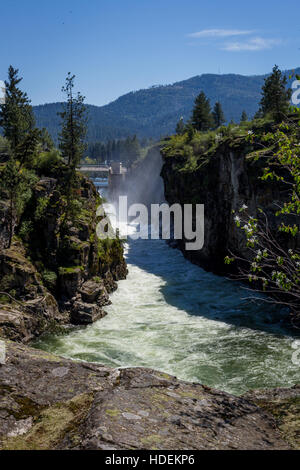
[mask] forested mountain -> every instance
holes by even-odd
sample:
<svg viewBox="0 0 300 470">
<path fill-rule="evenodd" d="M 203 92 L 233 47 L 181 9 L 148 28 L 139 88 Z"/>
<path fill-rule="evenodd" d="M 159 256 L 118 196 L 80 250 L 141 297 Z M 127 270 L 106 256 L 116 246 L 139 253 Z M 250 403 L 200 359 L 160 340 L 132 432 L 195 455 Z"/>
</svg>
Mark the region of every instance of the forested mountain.
<svg viewBox="0 0 300 470">
<path fill-rule="evenodd" d="M 154 86 L 148 89 L 131 92 L 122 96 L 110 104 L 100 107 L 88 105 L 89 119 L 88 142 L 95 142 L 121 138 L 136 134 L 140 137 L 152 137 L 157 138 L 174 132 L 176 124 L 182 115 L 185 121 L 190 118 L 195 98 L 203 90 L 213 106 L 216 101 L 221 102 L 227 122 L 232 121 L 238 122 L 244 109 L 249 118 L 253 117 L 258 108 L 265 76 L 245 76 L 232 74 L 222 75 L 204 74 L 171 85 L 161 86 Z M 61 109 L 61 103 L 54 103 L 34 107 L 38 127 L 46 127 L 55 140 L 57 140 L 59 121 L 57 114 Z M 288 77 L 293 71 L 286 71 Z M 295 71 L 300 74 L 300 67 Z"/>
</svg>

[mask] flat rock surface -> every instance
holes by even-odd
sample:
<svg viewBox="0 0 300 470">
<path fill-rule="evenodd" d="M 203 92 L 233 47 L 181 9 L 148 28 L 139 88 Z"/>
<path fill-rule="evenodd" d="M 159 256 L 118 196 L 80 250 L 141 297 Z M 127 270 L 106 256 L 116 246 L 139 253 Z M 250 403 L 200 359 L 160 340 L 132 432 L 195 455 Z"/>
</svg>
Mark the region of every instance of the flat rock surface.
<svg viewBox="0 0 300 470">
<path fill-rule="evenodd" d="M 194 449 L 285 449 L 292 448 L 283 438 L 272 414 L 257 406 L 251 399 L 238 397 L 197 384 L 182 382 L 171 376 L 154 370 L 141 368 L 115 370 L 101 365 L 68 360 L 6 340 L 6 363 L 0 366 L 0 448 L 5 449 Z"/>
<path fill-rule="evenodd" d="M 244 398 L 250 400 L 258 405 L 269 413 L 275 418 L 276 424 L 287 442 L 295 449 L 300 449 L 300 385 L 295 385 L 294 387 L 288 388 L 264 389 L 251 391 L 244 395 Z"/>
</svg>

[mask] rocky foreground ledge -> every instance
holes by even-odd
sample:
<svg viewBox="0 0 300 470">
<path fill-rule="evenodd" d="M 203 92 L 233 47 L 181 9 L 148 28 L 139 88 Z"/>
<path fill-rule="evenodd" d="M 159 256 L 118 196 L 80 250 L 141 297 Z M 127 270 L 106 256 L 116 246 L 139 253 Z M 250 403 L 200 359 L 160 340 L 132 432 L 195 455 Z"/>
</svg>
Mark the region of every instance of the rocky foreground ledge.
<svg viewBox="0 0 300 470">
<path fill-rule="evenodd" d="M 149 369 L 137 368 L 116 370 L 96 364 L 68 360 L 7 340 L 6 345 L 6 362 L 0 366 L 0 448 L 4 450 L 29 449 L 83 449 L 114 450 L 121 449 L 260 449 L 264 450 L 300 448 L 299 422 L 300 386 L 270 391 L 252 392 L 244 398 L 217 391 L 205 386 L 180 381 L 169 375 Z"/>
</svg>

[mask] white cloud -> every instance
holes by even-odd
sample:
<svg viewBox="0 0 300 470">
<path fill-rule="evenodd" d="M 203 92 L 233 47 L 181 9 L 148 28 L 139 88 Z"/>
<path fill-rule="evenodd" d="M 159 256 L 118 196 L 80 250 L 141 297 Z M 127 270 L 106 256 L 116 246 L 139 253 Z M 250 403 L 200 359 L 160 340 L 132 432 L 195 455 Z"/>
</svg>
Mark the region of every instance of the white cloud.
<svg viewBox="0 0 300 470">
<path fill-rule="evenodd" d="M 267 49 L 269 49 L 276 45 L 280 45 L 281 41 L 277 39 L 267 39 L 259 37 L 254 38 L 247 40 L 249 41 L 243 42 L 231 42 L 224 45 L 221 49 L 227 51 L 257 51 Z"/>
<path fill-rule="evenodd" d="M 253 31 L 245 30 L 239 30 L 213 29 L 207 29 L 201 31 L 189 34 L 188 33 L 188 37 L 194 38 L 211 37 L 226 37 L 243 35 L 247 35 L 253 33 Z"/>
</svg>

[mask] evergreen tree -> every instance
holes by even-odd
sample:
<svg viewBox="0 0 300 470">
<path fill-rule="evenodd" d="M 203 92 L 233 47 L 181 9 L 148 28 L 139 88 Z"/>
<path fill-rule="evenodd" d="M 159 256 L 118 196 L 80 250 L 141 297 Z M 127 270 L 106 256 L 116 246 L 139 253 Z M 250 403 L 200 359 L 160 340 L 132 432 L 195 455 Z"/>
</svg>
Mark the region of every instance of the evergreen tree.
<svg viewBox="0 0 300 470">
<path fill-rule="evenodd" d="M 271 75 L 265 79 L 264 85 L 262 89 L 262 98 L 260 104 L 263 115 L 271 114 L 274 119 L 278 122 L 282 121 L 288 111 L 289 103 L 291 96 L 292 91 L 286 89 L 287 82 L 287 78 L 282 73 L 276 64 Z"/>
<path fill-rule="evenodd" d="M 84 97 L 79 92 L 75 96 L 73 90 L 75 76 L 68 73 L 66 80 L 65 86 L 63 86 L 62 91 L 67 95 L 67 102 L 64 111 L 59 114 L 62 120 L 62 128 L 59 137 L 59 145 L 62 155 L 65 159 L 69 167 L 74 171 L 79 164 L 84 153 L 85 147 L 84 141 L 85 139 L 87 127 L 86 108 L 84 104 Z"/>
<path fill-rule="evenodd" d="M 263 118 L 263 114 L 261 108 L 255 113 L 254 118 L 255 119 L 259 119 Z"/>
<path fill-rule="evenodd" d="M 242 113 L 240 122 L 242 122 L 240 123 L 246 122 L 248 121 L 248 117 L 246 112 L 245 109 Z"/>
<path fill-rule="evenodd" d="M 41 134 L 39 130 L 35 128 L 30 131 L 25 137 L 22 142 L 18 145 L 15 151 L 15 155 L 21 166 L 26 166 L 27 168 L 31 168 L 33 164 L 36 153 L 37 147 L 40 142 Z"/>
<path fill-rule="evenodd" d="M 141 150 L 140 144 L 138 139 L 136 135 L 131 139 L 129 139 L 129 146 L 127 156 L 128 165 L 130 166 L 140 158 Z"/>
<path fill-rule="evenodd" d="M 40 141 L 41 147 L 43 151 L 49 151 L 53 149 L 54 149 L 55 146 L 51 136 L 50 135 L 46 128 L 42 128 L 40 132 Z"/>
<path fill-rule="evenodd" d="M 225 118 L 222 107 L 220 102 L 216 102 L 213 111 L 213 117 L 216 129 L 217 128 L 221 126 L 221 125 L 225 123 Z"/>
<path fill-rule="evenodd" d="M 18 76 L 19 70 L 10 66 L 8 70 L 8 81 L 5 81 L 6 89 L 5 103 L 0 106 L 0 125 L 3 129 L 4 135 L 10 143 L 11 150 L 15 152 L 17 147 L 21 144 L 27 133 L 31 131 L 35 124 L 31 105 L 26 93 L 22 92 L 18 86 L 22 79 L 22 78 Z"/>
<path fill-rule="evenodd" d="M 37 178 L 32 171 L 22 170 L 19 165 L 12 156 L 5 166 L 1 174 L 0 187 L 2 191 L 4 191 L 9 203 L 8 219 L 9 237 L 8 248 L 11 246 L 15 225 L 18 221 L 26 204 L 32 195 L 32 188 L 37 181 Z"/>
<path fill-rule="evenodd" d="M 206 131 L 213 127 L 213 119 L 209 99 L 207 99 L 205 93 L 201 92 L 195 100 L 195 103 L 192 115 L 192 124 L 195 129 L 199 131 Z"/>
<path fill-rule="evenodd" d="M 179 135 L 183 135 L 185 131 L 185 126 L 183 121 L 183 117 L 181 117 L 176 126 L 176 134 Z"/>
<path fill-rule="evenodd" d="M 14 228 L 15 220 L 16 222 L 15 198 L 18 193 L 18 187 L 20 183 L 20 176 L 15 160 L 11 158 L 7 164 L 2 172 L 1 177 L 1 189 L 5 191 L 8 197 L 9 203 L 8 219 L 9 239 L 8 244 L 8 248 L 11 246 Z"/>
</svg>

